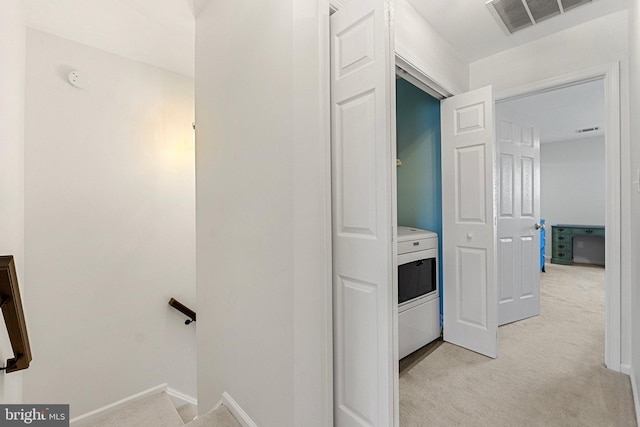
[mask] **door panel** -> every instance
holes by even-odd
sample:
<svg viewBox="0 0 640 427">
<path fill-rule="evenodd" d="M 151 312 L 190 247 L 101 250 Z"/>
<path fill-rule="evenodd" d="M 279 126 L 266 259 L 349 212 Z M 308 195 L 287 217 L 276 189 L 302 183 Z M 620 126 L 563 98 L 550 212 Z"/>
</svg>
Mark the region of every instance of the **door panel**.
<svg viewBox="0 0 640 427">
<path fill-rule="evenodd" d="M 456 206 L 456 216 L 459 222 L 476 222 L 482 224 L 486 222 L 486 214 L 485 195 L 486 189 L 484 176 L 485 172 L 485 159 L 484 146 L 478 146 L 463 147 L 455 149 L 456 163 L 456 177 L 455 187 L 458 191 L 458 200 Z"/>
<path fill-rule="evenodd" d="M 500 238 L 498 241 L 498 265 L 499 277 L 513 277 L 514 273 L 514 265 L 515 261 L 514 256 L 514 247 L 515 245 L 512 238 Z M 513 287 L 505 286 L 500 286 L 499 288 L 500 302 L 513 300 L 514 296 Z"/>
<path fill-rule="evenodd" d="M 511 217 L 514 213 L 514 186 L 513 188 L 514 180 L 514 160 L 513 156 L 502 153 L 500 155 L 500 183 L 502 190 L 500 193 L 500 200 L 499 207 L 500 216 L 505 217 Z"/>
<path fill-rule="evenodd" d="M 498 297 L 496 279 L 496 243 L 494 186 L 496 165 L 494 148 L 493 99 L 491 88 L 487 87 L 446 99 L 441 102 L 442 131 L 443 249 L 443 294 L 444 340 L 491 357 L 497 357 L 497 313 Z"/>
<path fill-rule="evenodd" d="M 539 137 L 534 127 L 513 122 L 499 116 L 498 123 L 499 134 L 497 139 L 500 152 L 498 194 L 499 211 L 498 224 L 498 236 L 500 242 L 513 242 L 509 247 L 500 245 L 498 253 L 500 298 L 499 307 L 499 325 L 509 323 L 540 314 L 540 278 L 539 265 L 540 261 L 539 234 L 535 227 L 540 215 L 539 170 Z"/>
<path fill-rule="evenodd" d="M 539 271 L 537 267 L 539 263 L 539 244 L 534 243 L 534 238 L 525 236 L 520 239 L 520 243 L 522 250 L 522 256 L 521 260 L 522 266 L 522 278 L 521 293 L 520 297 L 523 299 L 529 298 L 533 296 L 535 287 L 534 276 L 539 274 Z M 536 262 L 534 263 L 530 262 L 533 258 Z"/>
<path fill-rule="evenodd" d="M 376 351 L 376 336 L 375 331 L 371 326 L 377 326 L 378 322 L 377 315 L 377 291 L 378 285 L 340 276 L 341 304 L 341 316 L 344 323 L 342 328 L 344 343 L 358 343 L 358 345 L 347 345 L 343 346 L 344 373 L 341 409 L 362 420 L 370 420 L 375 419 L 376 405 L 376 392 L 378 385 L 376 376 L 370 374 L 377 369 L 375 357 L 370 357 L 370 351 Z"/>
<path fill-rule="evenodd" d="M 389 28 L 384 0 L 351 0 L 330 17 L 331 37 L 331 102 L 333 266 L 334 318 L 334 421 L 336 426 L 388 426 L 394 423 L 394 390 L 397 374 L 393 367 L 397 364 L 394 355 L 394 315 L 393 293 L 397 274 L 394 264 L 393 228 L 395 203 L 394 180 L 395 162 L 391 155 L 395 150 L 393 135 L 393 106 L 395 77 L 393 70 Z"/>
<path fill-rule="evenodd" d="M 460 271 L 457 282 L 459 286 L 458 297 L 459 313 L 456 320 L 481 329 L 486 331 L 488 318 L 487 299 L 487 283 L 486 278 L 487 274 L 486 253 L 485 249 L 458 247 L 458 264 L 463 267 Z"/>
<path fill-rule="evenodd" d="M 534 170 L 534 159 L 530 157 L 521 156 L 521 204 L 520 219 L 534 219 L 534 203 L 533 199 L 534 185 L 533 168 Z"/>
<path fill-rule="evenodd" d="M 350 234 L 372 237 L 376 236 L 376 200 L 375 187 L 369 185 L 375 178 L 375 94 L 369 91 L 337 104 L 336 119 L 336 127 L 342 131 L 335 138 L 334 147 L 336 151 L 337 180 L 342 184 L 336 187 L 337 197 L 337 209 L 340 214 L 337 219 L 338 232 L 342 235 Z"/>
</svg>

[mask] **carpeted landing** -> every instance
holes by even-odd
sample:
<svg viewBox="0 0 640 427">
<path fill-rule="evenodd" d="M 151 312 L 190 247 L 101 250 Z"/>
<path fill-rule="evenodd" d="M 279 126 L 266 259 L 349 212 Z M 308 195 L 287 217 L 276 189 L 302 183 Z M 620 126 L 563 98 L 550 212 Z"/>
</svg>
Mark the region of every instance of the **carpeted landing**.
<svg viewBox="0 0 640 427">
<path fill-rule="evenodd" d="M 190 427 L 237 427 L 241 426 L 225 406 L 220 406 L 206 414 L 196 418 L 195 406 L 185 405 L 176 409 L 167 394 L 163 392 L 132 403 L 116 411 L 103 414 L 80 422 L 74 423 L 74 427 L 179 427 L 183 426 Z"/>
<path fill-rule="evenodd" d="M 400 423 L 401 427 L 426 426 L 490 426 L 495 427 L 506 426 L 637 426 L 629 377 L 606 369 L 604 365 L 604 268 L 589 266 L 563 266 L 551 264 L 541 276 L 541 315 L 499 328 L 499 357 L 493 360 L 445 342 L 400 376 Z"/>
</svg>

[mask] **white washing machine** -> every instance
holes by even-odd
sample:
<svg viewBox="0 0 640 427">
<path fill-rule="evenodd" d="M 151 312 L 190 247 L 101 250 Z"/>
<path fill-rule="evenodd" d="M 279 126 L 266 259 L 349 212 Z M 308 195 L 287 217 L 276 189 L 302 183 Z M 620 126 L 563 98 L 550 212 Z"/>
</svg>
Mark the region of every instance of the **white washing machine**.
<svg viewBox="0 0 640 427">
<path fill-rule="evenodd" d="M 398 284 L 398 326 L 399 358 L 402 358 L 440 337 L 441 333 L 440 322 L 440 305 L 438 255 L 438 236 L 435 232 L 409 227 L 399 226 L 397 244 Z"/>
</svg>

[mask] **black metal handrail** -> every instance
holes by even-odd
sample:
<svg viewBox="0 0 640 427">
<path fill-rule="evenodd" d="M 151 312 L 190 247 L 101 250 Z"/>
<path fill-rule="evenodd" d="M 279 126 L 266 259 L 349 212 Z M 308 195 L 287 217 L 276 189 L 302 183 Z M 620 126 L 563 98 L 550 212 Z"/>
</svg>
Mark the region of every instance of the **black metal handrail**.
<svg viewBox="0 0 640 427">
<path fill-rule="evenodd" d="M 0 305 L 11 344 L 14 355 L 14 357 L 7 360 L 6 366 L 0 369 L 8 373 L 28 368 L 32 358 L 26 323 L 24 315 L 13 256 L 8 255 L 6 256 L 0 256 Z"/>
<path fill-rule="evenodd" d="M 189 319 L 185 321 L 185 325 L 189 324 L 196 321 L 196 312 L 186 306 L 175 299 L 171 298 L 168 303 L 172 307 L 189 317 Z"/>
</svg>

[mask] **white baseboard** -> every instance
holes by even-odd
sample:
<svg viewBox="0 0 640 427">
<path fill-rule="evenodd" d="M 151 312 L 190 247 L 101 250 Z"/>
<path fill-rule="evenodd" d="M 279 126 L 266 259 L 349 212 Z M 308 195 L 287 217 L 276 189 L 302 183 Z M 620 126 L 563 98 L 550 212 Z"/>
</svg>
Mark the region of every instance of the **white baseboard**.
<svg viewBox="0 0 640 427">
<path fill-rule="evenodd" d="M 220 401 L 216 404 L 212 410 L 214 410 L 221 406 L 225 406 L 231 413 L 238 422 L 244 427 L 257 427 L 257 425 L 248 415 L 234 399 L 226 392 L 224 392 Z"/>
<path fill-rule="evenodd" d="M 143 391 L 102 407 L 95 410 L 71 419 L 70 421 L 70 425 L 79 424 L 92 418 L 114 412 L 125 406 L 153 395 L 167 391 L 167 384 L 162 384 Z"/>
<path fill-rule="evenodd" d="M 183 405 L 188 404 L 195 406 L 197 409 L 197 398 L 186 394 L 179 391 L 170 387 L 166 387 L 166 391 L 170 399 L 175 407 L 178 408 Z"/>
<path fill-rule="evenodd" d="M 118 410 L 135 402 L 160 393 L 166 392 L 174 406 L 177 408 L 185 404 L 190 404 L 197 407 L 197 399 L 194 397 L 181 392 L 170 387 L 165 383 L 148 389 L 92 411 L 77 417 L 72 418 L 69 425 L 81 425 L 93 418 L 118 411 Z"/>
<path fill-rule="evenodd" d="M 634 373 L 634 370 L 631 366 L 630 371 L 630 375 L 629 373 L 631 380 L 632 390 L 635 408 L 636 418 L 637 420 L 640 415 L 640 397 L 638 394 L 638 387 L 636 381 L 636 377 Z"/>
<path fill-rule="evenodd" d="M 633 371 L 630 364 L 620 364 L 620 372 L 625 374 L 631 376 Z"/>
</svg>

